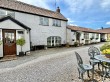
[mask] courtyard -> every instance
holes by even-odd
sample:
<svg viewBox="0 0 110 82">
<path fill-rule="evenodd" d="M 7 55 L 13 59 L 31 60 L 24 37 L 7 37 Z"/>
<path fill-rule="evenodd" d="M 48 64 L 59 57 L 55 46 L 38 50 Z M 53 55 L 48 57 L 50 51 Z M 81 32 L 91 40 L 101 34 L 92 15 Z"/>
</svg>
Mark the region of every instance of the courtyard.
<svg viewBox="0 0 110 82">
<path fill-rule="evenodd" d="M 68 48 L 64 47 L 62 48 L 52 48 L 45 50 L 40 50 L 31 52 L 31 54 L 27 56 L 22 57 L 18 57 L 17 60 L 8 61 L 4 62 L 0 62 L 0 82 L 82 82 L 80 81 L 82 80 L 78 79 L 77 62 L 76 57 L 74 53 L 76 51 L 80 54 L 84 62 L 84 63 L 89 64 L 88 48 L 92 45 L 88 45 L 87 46 L 77 47 L 72 47 Z M 94 78 L 98 81 L 96 82 L 101 82 L 101 78 L 102 77 L 98 76 Z M 101 44 L 96 44 L 92 46 L 99 47 L 103 45 L 103 43 L 99 43 Z M 85 73 L 84 78 L 88 80 L 87 76 Z M 109 79 L 106 79 L 105 82 L 109 82 Z M 94 68 L 97 69 L 97 67 Z"/>
</svg>

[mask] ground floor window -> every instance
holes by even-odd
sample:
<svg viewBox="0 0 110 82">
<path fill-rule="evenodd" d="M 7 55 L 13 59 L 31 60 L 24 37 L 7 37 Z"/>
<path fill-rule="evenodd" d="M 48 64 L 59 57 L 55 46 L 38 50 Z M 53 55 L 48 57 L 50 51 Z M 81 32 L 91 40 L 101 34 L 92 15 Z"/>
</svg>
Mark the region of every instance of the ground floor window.
<svg viewBox="0 0 110 82">
<path fill-rule="evenodd" d="M 24 31 L 20 30 L 17 31 L 18 35 L 18 39 L 24 38 Z"/>
<path fill-rule="evenodd" d="M 61 44 L 61 37 L 57 36 L 51 36 L 47 38 L 47 46 L 50 47 L 60 46 Z"/>
<path fill-rule="evenodd" d="M 84 33 L 84 37 L 87 41 L 89 38 L 89 33 Z"/>
</svg>

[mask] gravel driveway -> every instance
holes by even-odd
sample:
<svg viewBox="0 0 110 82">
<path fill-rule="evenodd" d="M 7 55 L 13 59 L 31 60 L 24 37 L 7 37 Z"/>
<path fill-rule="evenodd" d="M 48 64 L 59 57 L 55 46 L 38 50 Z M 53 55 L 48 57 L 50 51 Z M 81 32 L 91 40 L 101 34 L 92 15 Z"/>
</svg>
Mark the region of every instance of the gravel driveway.
<svg viewBox="0 0 110 82">
<path fill-rule="evenodd" d="M 89 46 L 83 46 L 85 47 L 71 48 L 63 48 L 55 49 L 43 50 L 34 52 L 33 51 L 31 56 L 27 56 L 20 58 L 18 58 L 18 60 L 11 61 L 5 62 L 1 62 L 0 65 L 0 82 L 80 82 L 82 81 L 78 79 L 77 64 L 76 58 L 74 52 L 75 51 L 77 51 L 81 56 L 84 62 L 85 63 L 89 63 L 89 58 L 87 50 L 88 50 Z M 98 44 L 97 47 L 101 46 L 103 44 Z M 106 82 L 108 82 L 107 80 Z"/>
</svg>

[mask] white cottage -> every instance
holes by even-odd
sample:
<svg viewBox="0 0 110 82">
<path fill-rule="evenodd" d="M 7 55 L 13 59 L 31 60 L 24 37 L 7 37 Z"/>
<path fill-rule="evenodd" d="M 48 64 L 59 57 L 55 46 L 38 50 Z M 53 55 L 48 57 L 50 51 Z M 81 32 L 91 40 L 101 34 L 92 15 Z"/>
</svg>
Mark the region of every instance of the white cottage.
<svg viewBox="0 0 110 82">
<path fill-rule="evenodd" d="M 19 55 L 20 50 L 21 50 L 20 46 L 16 44 L 16 40 L 18 39 L 23 38 L 25 39 L 26 43 L 23 47 L 23 52 L 31 51 L 30 50 L 30 36 L 29 38 L 30 34 L 30 31 L 31 29 L 22 23 L 15 19 L 9 16 L 5 16 L 7 17 L 0 18 L 0 40 L 2 41 L 2 45 L 0 45 L 0 57 L 10 56 L 14 56 Z"/>
<path fill-rule="evenodd" d="M 19 1 L 9 0 L 0 0 L 0 15 L 1 17 L 5 15 L 9 15 L 23 24 L 29 27 L 30 29 L 31 27 L 30 35 L 30 39 L 31 47 L 35 47 L 34 48 L 42 46 L 45 47 L 52 47 L 64 45 L 66 44 L 66 32 L 67 20 L 60 12 L 59 6 L 56 11 L 53 11 L 38 7 L 27 4 Z"/>
<path fill-rule="evenodd" d="M 22 49 L 26 49 L 23 51 L 27 51 L 30 50 L 30 46 L 35 49 L 38 47 L 52 47 L 64 45 L 66 44 L 66 32 L 67 20 L 60 12 L 59 6 L 56 11 L 53 11 L 38 7 L 24 3 L 19 1 L 13 0 L 0 0 L 0 18 L 4 17 L 9 16 L 7 20 L 5 20 L 0 23 L 1 29 L 0 31 L 1 35 L 1 40 L 3 39 L 2 36 L 4 37 L 3 34 L 5 32 L 3 29 L 10 30 L 10 29 L 14 29 L 13 33 L 16 38 L 14 39 L 16 39 L 20 36 L 18 35 L 22 35 L 22 32 L 18 32 L 16 31 L 22 30 L 24 35 L 25 39 L 27 39 L 25 48 Z M 0 46 L 2 48 L 0 54 L 1 52 L 1 57 L 2 57 L 4 53 L 3 54 L 4 48 L 5 50 L 4 45 L 4 44 Z M 19 50 L 17 45 L 16 48 L 16 54 L 18 54 Z M 17 23 L 11 20 L 19 21 Z M 28 29 L 23 27 L 29 27 Z M 30 30 L 31 28 L 31 32 Z M 2 32 L 3 30 L 4 32 Z M 15 30 L 16 32 L 14 32 Z"/>
<path fill-rule="evenodd" d="M 100 42 L 100 32 L 97 31 L 89 28 L 87 28 L 76 26 L 72 26 L 68 25 L 67 28 L 67 41 L 69 44 L 70 45 L 74 45 L 75 42 L 77 42 L 82 45 L 84 44 L 88 44 Z"/>
</svg>

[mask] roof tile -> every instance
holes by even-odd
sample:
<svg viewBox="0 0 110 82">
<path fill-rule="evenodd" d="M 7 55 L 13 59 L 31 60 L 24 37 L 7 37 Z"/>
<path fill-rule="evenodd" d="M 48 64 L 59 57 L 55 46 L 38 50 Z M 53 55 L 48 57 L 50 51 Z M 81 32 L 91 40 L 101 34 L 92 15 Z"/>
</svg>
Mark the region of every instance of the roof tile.
<svg viewBox="0 0 110 82">
<path fill-rule="evenodd" d="M 97 33 L 101 33 L 99 31 L 88 28 L 81 27 L 77 26 L 71 26 L 69 25 L 66 27 L 72 30 L 79 31 L 88 32 Z"/>
<path fill-rule="evenodd" d="M 67 19 L 60 13 L 46 9 L 38 7 L 28 4 L 18 1 L 8 0 L 0 0 L 0 8 L 3 8 L 15 10 L 28 13 L 32 14 L 41 15 L 54 18 L 67 21 Z"/>
</svg>

